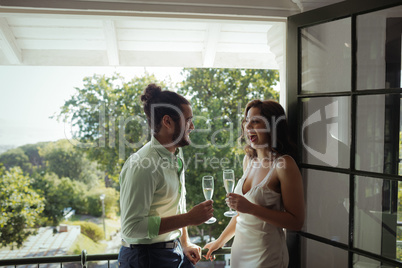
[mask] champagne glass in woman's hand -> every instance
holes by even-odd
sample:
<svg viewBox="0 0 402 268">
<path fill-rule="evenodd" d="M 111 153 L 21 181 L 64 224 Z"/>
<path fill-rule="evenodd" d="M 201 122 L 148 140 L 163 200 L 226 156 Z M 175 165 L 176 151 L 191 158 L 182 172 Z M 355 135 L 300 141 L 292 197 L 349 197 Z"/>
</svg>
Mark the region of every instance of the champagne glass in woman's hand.
<svg viewBox="0 0 402 268">
<path fill-rule="evenodd" d="M 234 189 L 235 181 L 234 171 L 232 169 L 228 169 L 223 171 L 223 180 L 225 189 L 227 193 L 232 193 Z M 230 207 L 230 210 L 223 213 L 227 217 L 232 217 L 237 215 L 237 212 L 232 210 Z"/>
<path fill-rule="evenodd" d="M 214 180 L 213 176 L 205 176 L 202 178 L 202 182 L 203 192 L 206 200 L 212 200 L 213 193 L 214 189 Z M 204 223 L 209 224 L 211 224 L 215 222 L 216 222 L 216 218 L 212 217 L 207 221 Z"/>
</svg>

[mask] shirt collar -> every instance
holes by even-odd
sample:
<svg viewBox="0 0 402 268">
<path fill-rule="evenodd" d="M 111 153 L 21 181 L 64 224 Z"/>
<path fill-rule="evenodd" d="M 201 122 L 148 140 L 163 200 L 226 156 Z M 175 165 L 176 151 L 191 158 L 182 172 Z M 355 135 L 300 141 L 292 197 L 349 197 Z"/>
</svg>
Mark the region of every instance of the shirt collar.
<svg viewBox="0 0 402 268">
<path fill-rule="evenodd" d="M 155 149 L 160 156 L 160 157 L 169 159 L 172 161 L 177 161 L 177 157 L 179 152 L 179 150 L 178 148 L 174 154 L 173 154 L 162 145 L 160 143 L 153 135 L 151 138 L 151 147 Z"/>
</svg>

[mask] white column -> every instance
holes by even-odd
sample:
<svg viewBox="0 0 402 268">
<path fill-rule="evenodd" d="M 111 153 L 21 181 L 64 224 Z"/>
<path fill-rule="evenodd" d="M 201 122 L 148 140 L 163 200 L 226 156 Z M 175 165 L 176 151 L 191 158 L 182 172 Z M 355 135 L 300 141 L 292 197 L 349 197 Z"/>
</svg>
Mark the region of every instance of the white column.
<svg viewBox="0 0 402 268">
<path fill-rule="evenodd" d="M 286 22 L 278 22 L 269 29 L 267 33 L 267 43 L 270 48 L 271 53 L 275 55 L 276 62 L 279 67 L 279 72 L 280 94 L 280 104 L 286 109 L 287 105 L 286 94 L 286 52 L 285 54 L 286 48 Z"/>
</svg>

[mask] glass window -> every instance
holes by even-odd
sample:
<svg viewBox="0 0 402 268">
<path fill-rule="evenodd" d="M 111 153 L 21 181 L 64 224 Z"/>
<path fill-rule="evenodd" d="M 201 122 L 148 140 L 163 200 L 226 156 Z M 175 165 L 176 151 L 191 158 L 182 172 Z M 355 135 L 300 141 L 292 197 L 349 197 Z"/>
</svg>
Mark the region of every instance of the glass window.
<svg viewBox="0 0 402 268">
<path fill-rule="evenodd" d="M 400 98 L 400 94 L 385 94 L 383 95 L 375 95 L 359 96 L 357 100 L 357 113 L 356 136 L 356 169 L 374 172 L 392 174 L 398 174 L 400 160 L 399 153 L 401 130 L 400 125 L 401 111 Z"/>
<path fill-rule="evenodd" d="M 350 150 L 350 97 L 321 97 L 319 98 L 306 98 L 302 99 L 303 109 L 302 136 L 302 160 L 304 163 L 344 168 L 349 168 Z"/>
<path fill-rule="evenodd" d="M 354 217 L 355 221 L 354 230 L 354 247 L 391 258 L 396 258 L 396 242 L 397 219 L 396 207 L 397 190 L 397 183 L 393 181 L 375 178 L 357 176 L 355 184 L 355 213 Z"/>
<path fill-rule="evenodd" d="M 304 265 L 301 267 L 322 267 L 331 268 L 348 267 L 348 252 L 339 248 L 312 240 L 304 238 L 302 238 L 302 247 L 304 251 L 304 261 L 303 259 Z"/>
<path fill-rule="evenodd" d="M 354 254 L 353 259 L 354 257 L 353 264 L 354 262 L 353 267 L 356 268 L 372 268 L 385 267 L 380 265 L 382 264 L 378 261 L 371 259 L 365 257 L 360 255 Z"/>
<path fill-rule="evenodd" d="M 357 90 L 370 89 L 401 88 L 401 58 L 402 6 L 392 8 L 357 16 L 357 83 Z"/>
<path fill-rule="evenodd" d="M 344 174 L 307 169 L 303 169 L 303 174 L 306 196 L 306 218 L 304 226 L 305 231 L 338 242 L 348 244 L 349 208 L 349 176 Z"/>
<path fill-rule="evenodd" d="M 351 19 L 348 18 L 305 28 L 301 32 L 301 46 L 302 50 L 301 69 L 301 78 L 302 82 L 301 89 L 302 93 L 317 93 L 347 91 L 351 91 Z"/>
</svg>

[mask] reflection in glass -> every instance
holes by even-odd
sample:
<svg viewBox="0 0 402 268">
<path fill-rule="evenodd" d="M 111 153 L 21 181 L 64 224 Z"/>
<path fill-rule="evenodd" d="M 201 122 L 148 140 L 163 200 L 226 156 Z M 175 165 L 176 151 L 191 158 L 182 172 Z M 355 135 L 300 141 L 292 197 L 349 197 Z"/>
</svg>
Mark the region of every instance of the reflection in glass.
<svg viewBox="0 0 402 268">
<path fill-rule="evenodd" d="M 401 88 L 401 55 L 402 13 L 402 6 L 395 7 L 357 16 L 357 90 L 372 89 L 397 88 Z"/>
<path fill-rule="evenodd" d="M 302 99 L 303 106 L 302 137 L 302 159 L 304 163 L 345 168 L 349 168 L 350 150 L 350 97 L 323 97 L 321 98 L 308 98 Z"/>
<path fill-rule="evenodd" d="M 356 137 L 356 169 L 373 172 L 392 174 L 398 175 L 400 159 L 399 161 L 398 149 L 400 145 L 400 119 L 401 117 L 400 94 L 384 94 L 382 95 L 373 95 L 359 96 L 357 99 L 357 114 Z"/>
<path fill-rule="evenodd" d="M 344 267 L 348 267 L 348 252 L 339 248 L 312 240 L 304 238 L 302 238 L 302 247 L 305 251 L 304 256 L 304 265 L 301 267 L 328 267 L 335 268 Z"/>
<path fill-rule="evenodd" d="M 304 169 L 303 172 L 304 183 L 306 195 L 306 204 L 307 210 L 304 228 L 306 232 L 320 236 L 338 242 L 346 244 L 348 243 L 349 202 L 349 176 L 344 174 L 329 172 L 308 169 Z"/>
<path fill-rule="evenodd" d="M 302 84 L 301 90 L 304 93 L 320 92 L 318 93 L 328 92 L 351 91 L 351 19 L 347 18 L 301 29 L 301 36 L 302 60 L 301 64 Z"/>
<path fill-rule="evenodd" d="M 401 261 L 402 261 L 402 200 L 400 200 L 400 195 L 402 198 L 402 183 L 400 180 L 398 183 L 398 199 L 397 218 L 397 250 L 396 248 L 397 254 L 397 259 Z"/>
<path fill-rule="evenodd" d="M 354 247 L 390 258 L 396 258 L 396 233 L 397 225 L 396 208 L 397 190 L 397 185 L 395 181 L 374 178 L 357 176 L 355 186 L 355 208 L 354 243 Z"/>
<path fill-rule="evenodd" d="M 378 261 L 371 259 L 365 257 L 360 255 L 354 254 L 353 257 L 353 268 L 357 268 L 382 267 L 388 267 L 386 266 L 381 266 L 381 263 Z"/>
</svg>

